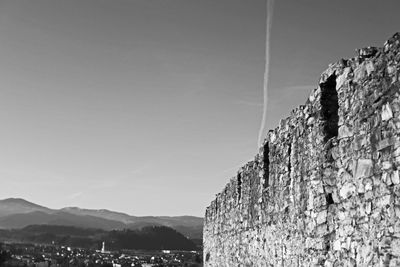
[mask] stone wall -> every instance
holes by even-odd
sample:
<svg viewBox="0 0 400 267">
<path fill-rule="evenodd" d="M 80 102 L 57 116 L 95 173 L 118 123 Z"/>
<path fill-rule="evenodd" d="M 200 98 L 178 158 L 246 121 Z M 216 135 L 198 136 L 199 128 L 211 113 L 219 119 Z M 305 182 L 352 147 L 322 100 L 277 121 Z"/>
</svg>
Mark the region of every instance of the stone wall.
<svg viewBox="0 0 400 267">
<path fill-rule="evenodd" d="M 241 168 L 206 210 L 203 238 L 205 266 L 400 266 L 400 63 L 400 34 L 396 34 L 381 48 L 370 47 L 358 50 L 355 58 L 340 61 L 331 65 L 321 76 L 318 86 L 314 89 L 304 105 L 292 111 L 289 117 L 281 121 L 279 126 L 269 132 L 263 146 L 253 160 Z"/>
</svg>

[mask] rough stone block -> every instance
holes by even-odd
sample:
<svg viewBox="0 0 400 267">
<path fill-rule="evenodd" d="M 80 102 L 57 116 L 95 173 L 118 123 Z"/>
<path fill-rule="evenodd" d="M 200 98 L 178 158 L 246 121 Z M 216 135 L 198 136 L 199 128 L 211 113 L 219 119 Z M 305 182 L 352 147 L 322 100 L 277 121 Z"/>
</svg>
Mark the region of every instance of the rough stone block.
<svg viewBox="0 0 400 267">
<path fill-rule="evenodd" d="M 390 195 L 386 195 L 386 196 L 381 197 L 377 199 L 376 204 L 377 207 L 385 207 L 390 205 L 392 201 L 391 202 L 391 197 Z"/>
<path fill-rule="evenodd" d="M 354 184 L 350 182 L 346 182 L 341 188 L 339 192 L 339 194 L 342 199 L 346 199 L 353 195 L 355 193 L 356 189 L 355 185 Z"/>
<path fill-rule="evenodd" d="M 354 71 L 354 80 L 358 83 L 362 80 L 364 79 L 367 74 L 366 65 L 364 64 L 360 64 Z"/>
<path fill-rule="evenodd" d="M 394 256 L 399 257 L 400 257 L 400 239 L 396 238 L 392 240 L 391 241 L 391 251 Z"/>
<path fill-rule="evenodd" d="M 320 211 L 317 215 L 316 220 L 317 224 L 321 224 L 326 222 L 327 218 L 327 210 L 322 210 L 324 211 Z"/>
<path fill-rule="evenodd" d="M 382 121 L 386 121 L 392 118 L 393 118 L 393 113 L 391 107 L 389 103 L 386 103 L 386 104 L 382 106 L 382 111 L 381 115 L 382 117 Z"/>
<path fill-rule="evenodd" d="M 393 171 L 393 172 L 391 176 L 391 179 L 393 184 L 399 184 L 400 182 L 399 172 L 400 171 L 397 170 Z"/>
<path fill-rule="evenodd" d="M 333 245 L 333 249 L 336 251 L 340 251 L 341 249 L 341 243 L 340 239 L 338 239 L 334 241 Z"/>
<path fill-rule="evenodd" d="M 357 161 L 355 173 L 355 178 L 358 179 L 362 177 L 368 177 L 372 175 L 373 173 L 373 161 L 370 159 L 360 159 Z"/>
<path fill-rule="evenodd" d="M 378 142 L 377 149 L 378 150 L 382 150 L 389 147 L 393 145 L 393 139 L 389 138 L 385 138 L 387 139 L 384 139 Z"/>
<path fill-rule="evenodd" d="M 342 74 L 341 75 L 337 77 L 336 82 L 336 90 L 339 90 L 342 86 L 347 80 L 348 76 L 351 71 L 351 69 L 352 68 L 348 67 L 344 69 Z"/>
<path fill-rule="evenodd" d="M 353 135 L 353 133 L 350 127 L 346 125 L 342 125 L 339 129 L 338 136 L 339 139 L 344 138 L 345 138 L 349 137 Z"/>
</svg>

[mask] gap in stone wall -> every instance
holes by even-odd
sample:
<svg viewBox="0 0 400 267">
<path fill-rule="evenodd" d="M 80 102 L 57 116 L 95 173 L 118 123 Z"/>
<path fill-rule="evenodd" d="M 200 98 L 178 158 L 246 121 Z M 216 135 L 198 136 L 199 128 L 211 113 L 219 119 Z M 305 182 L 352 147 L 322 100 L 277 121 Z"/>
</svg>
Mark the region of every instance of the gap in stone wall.
<svg viewBox="0 0 400 267">
<path fill-rule="evenodd" d="M 327 205 L 335 204 L 334 203 L 334 199 L 333 201 L 332 193 L 326 193 L 325 196 Z"/>
<path fill-rule="evenodd" d="M 321 103 L 321 114 L 323 122 L 324 142 L 326 143 L 330 138 L 338 136 L 338 123 L 339 119 L 338 112 L 339 107 L 338 102 L 338 95 L 336 89 L 336 75 L 332 74 L 325 82 L 320 84 L 321 92 L 320 105 Z"/>
<path fill-rule="evenodd" d="M 238 203 L 241 199 L 242 189 L 242 180 L 241 175 L 242 174 L 238 173 L 237 178 L 237 189 L 238 199 Z"/>
<path fill-rule="evenodd" d="M 270 163 L 269 158 L 269 144 L 268 142 L 264 145 L 263 152 L 263 163 L 264 177 L 264 181 L 263 185 L 264 189 L 269 187 L 269 167 Z"/>
</svg>

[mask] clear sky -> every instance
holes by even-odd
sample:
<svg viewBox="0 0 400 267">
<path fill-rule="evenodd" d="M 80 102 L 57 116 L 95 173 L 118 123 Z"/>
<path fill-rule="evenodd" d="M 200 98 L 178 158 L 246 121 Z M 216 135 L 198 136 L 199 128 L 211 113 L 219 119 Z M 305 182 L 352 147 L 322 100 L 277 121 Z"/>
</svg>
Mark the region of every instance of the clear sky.
<svg viewBox="0 0 400 267">
<path fill-rule="evenodd" d="M 19 197 L 53 208 L 76 206 L 84 208 L 105 208 L 137 215 L 203 215 L 205 208 L 242 164 L 253 158 L 257 151 L 257 138 L 262 112 L 262 98 L 265 52 L 265 32 L 266 12 L 264 0 L 34 0 L 0 0 L 0 198 Z M 354 57 L 354 49 L 371 45 L 379 46 L 400 28 L 399 0 L 325 0 L 276 0 L 272 28 L 270 87 L 267 128 L 272 128 L 296 106 L 302 104 L 327 65 L 344 57 Z"/>
</svg>

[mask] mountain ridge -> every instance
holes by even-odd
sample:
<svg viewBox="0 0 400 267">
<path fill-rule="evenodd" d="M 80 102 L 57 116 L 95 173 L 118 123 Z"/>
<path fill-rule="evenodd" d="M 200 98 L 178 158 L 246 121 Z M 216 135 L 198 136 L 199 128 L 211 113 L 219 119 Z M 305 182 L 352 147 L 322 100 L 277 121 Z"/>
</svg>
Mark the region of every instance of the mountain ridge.
<svg viewBox="0 0 400 267">
<path fill-rule="evenodd" d="M 104 209 L 86 209 L 78 207 L 66 207 L 59 209 L 51 209 L 34 203 L 21 198 L 7 198 L 0 201 L 0 228 L 5 229 L 16 229 L 25 227 L 32 224 L 51 224 L 72 226 L 97 228 L 106 230 L 121 229 L 140 229 L 147 226 L 167 226 L 191 238 L 198 239 L 202 238 L 203 218 L 189 215 L 177 216 L 135 216 L 120 212 Z"/>
</svg>

